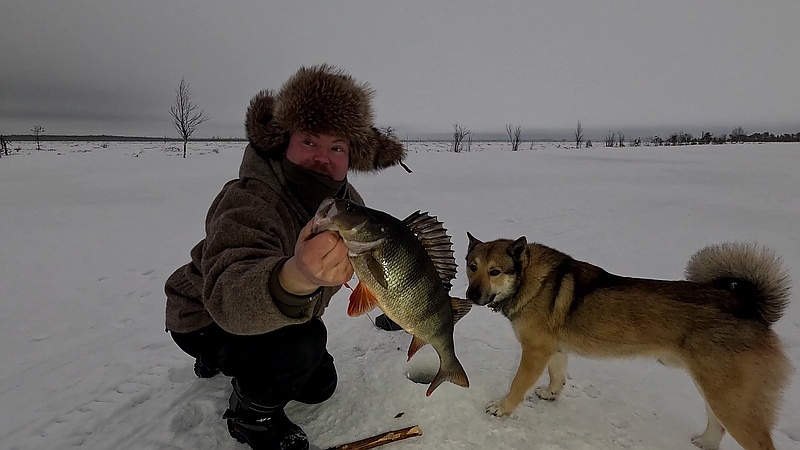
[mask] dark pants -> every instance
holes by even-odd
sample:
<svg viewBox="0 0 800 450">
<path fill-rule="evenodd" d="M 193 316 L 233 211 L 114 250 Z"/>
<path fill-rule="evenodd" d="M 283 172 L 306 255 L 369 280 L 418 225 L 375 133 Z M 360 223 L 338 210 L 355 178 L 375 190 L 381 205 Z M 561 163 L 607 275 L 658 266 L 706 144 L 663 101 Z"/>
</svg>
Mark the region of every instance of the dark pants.
<svg viewBox="0 0 800 450">
<path fill-rule="evenodd" d="M 207 366 L 217 367 L 226 375 L 234 377 L 242 395 L 262 406 L 283 406 L 291 400 L 312 404 L 323 402 L 332 396 L 337 384 L 337 376 L 333 358 L 326 350 L 327 331 L 321 319 L 313 319 L 303 324 L 287 326 L 262 335 L 245 336 L 228 333 L 215 324 L 190 333 L 170 333 L 177 345 L 188 354 L 198 359 Z"/>
</svg>

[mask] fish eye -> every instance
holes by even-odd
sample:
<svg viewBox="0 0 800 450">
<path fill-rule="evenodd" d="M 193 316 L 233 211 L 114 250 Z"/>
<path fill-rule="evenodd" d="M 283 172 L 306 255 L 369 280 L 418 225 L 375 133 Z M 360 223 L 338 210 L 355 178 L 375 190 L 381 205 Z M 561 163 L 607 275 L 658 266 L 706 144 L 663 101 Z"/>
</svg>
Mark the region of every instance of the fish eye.
<svg viewBox="0 0 800 450">
<path fill-rule="evenodd" d="M 498 269 L 492 269 L 489 271 L 489 275 L 494 277 L 495 276 L 499 276 L 501 273 L 502 272 Z"/>
<path fill-rule="evenodd" d="M 472 272 L 476 272 L 477 270 L 477 264 L 473 263 L 469 265 L 469 268 Z"/>
</svg>

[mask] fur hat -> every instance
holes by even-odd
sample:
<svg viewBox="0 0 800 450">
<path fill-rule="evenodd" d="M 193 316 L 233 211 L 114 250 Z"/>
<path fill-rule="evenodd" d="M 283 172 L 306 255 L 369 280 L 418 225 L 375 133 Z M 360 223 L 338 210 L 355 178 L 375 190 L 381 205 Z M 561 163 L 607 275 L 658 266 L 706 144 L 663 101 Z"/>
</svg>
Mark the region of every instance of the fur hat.
<svg viewBox="0 0 800 450">
<path fill-rule="evenodd" d="M 334 135 L 350 141 L 350 170 L 362 172 L 373 172 L 402 162 L 405 157 L 405 149 L 397 139 L 378 130 L 374 125 L 374 115 L 370 104 L 375 92 L 365 83 L 360 83 L 343 71 L 326 64 L 310 67 L 302 67 L 287 81 L 276 94 L 270 90 L 262 90 L 251 101 L 247 112 L 245 127 L 248 140 L 257 150 L 271 156 L 282 155 L 293 132 L 307 132 Z"/>
</svg>

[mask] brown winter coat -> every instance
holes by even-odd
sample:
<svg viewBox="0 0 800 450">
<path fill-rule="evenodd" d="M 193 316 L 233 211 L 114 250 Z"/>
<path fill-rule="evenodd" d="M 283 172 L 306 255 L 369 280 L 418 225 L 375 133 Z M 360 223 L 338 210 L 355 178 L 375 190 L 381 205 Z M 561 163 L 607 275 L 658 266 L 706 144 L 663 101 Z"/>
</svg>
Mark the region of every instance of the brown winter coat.
<svg viewBox="0 0 800 450">
<path fill-rule="evenodd" d="M 331 297 L 340 288 L 323 288 L 321 294 L 303 297 L 294 296 L 284 291 L 273 281 L 272 291 L 278 291 L 281 302 L 276 304 L 270 289 L 271 277 L 294 252 L 297 236 L 312 217 L 287 188 L 283 176 L 280 160 L 263 158 L 248 145 L 240 171 L 240 178 L 227 183 L 211 205 L 206 220 L 206 237 L 191 250 L 191 261 L 172 274 L 167 281 L 165 289 L 167 295 L 166 326 L 169 331 L 190 332 L 215 322 L 229 333 L 245 335 L 262 334 L 287 325 L 301 323 L 322 314 Z M 363 203 L 354 189 L 348 183 L 349 197 Z"/>
</svg>

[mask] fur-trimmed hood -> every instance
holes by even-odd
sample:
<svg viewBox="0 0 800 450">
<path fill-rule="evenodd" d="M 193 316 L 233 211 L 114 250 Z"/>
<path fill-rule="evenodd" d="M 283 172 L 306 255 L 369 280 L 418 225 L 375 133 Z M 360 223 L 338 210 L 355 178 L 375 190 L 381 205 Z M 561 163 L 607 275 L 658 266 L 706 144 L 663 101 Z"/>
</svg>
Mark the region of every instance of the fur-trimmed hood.
<svg viewBox="0 0 800 450">
<path fill-rule="evenodd" d="M 247 111 L 245 125 L 248 141 L 258 151 L 273 157 L 283 155 L 292 133 L 301 131 L 333 135 L 350 140 L 350 170 L 361 172 L 374 172 L 401 163 L 406 155 L 404 147 L 397 139 L 382 132 L 374 126 L 374 115 L 370 104 L 375 92 L 365 83 L 360 83 L 346 73 L 327 64 L 300 68 L 276 93 L 271 90 L 262 90 L 251 101 Z"/>
</svg>

